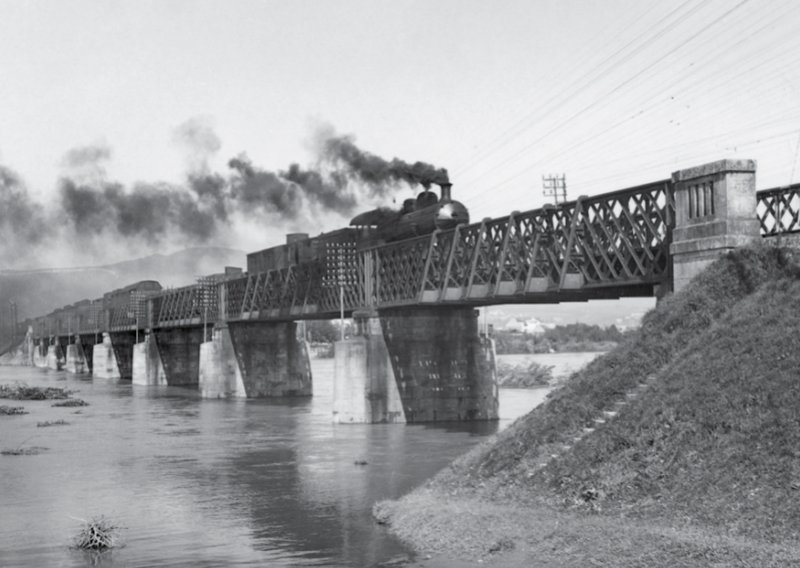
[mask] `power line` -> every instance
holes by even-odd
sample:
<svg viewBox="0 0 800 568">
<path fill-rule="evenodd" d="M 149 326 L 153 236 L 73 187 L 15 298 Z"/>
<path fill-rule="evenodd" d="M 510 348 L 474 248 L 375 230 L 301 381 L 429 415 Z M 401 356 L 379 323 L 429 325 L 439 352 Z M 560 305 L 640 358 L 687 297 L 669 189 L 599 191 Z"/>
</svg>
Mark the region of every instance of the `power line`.
<svg viewBox="0 0 800 568">
<path fill-rule="evenodd" d="M 494 189 L 506 183 L 511 180 L 515 179 L 529 170 L 534 166 L 528 166 L 521 172 L 520 172 L 498 184 L 493 185 L 490 189 Z M 717 23 L 727 16 L 734 10 L 742 6 L 746 2 L 741 2 L 741 3 L 715 19 L 711 25 L 713 25 Z M 645 71 L 653 67 L 656 63 L 651 63 L 646 69 L 639 71 L 640 72 L 628 79 L 627 83 L 631 81 L 636 77 L 640 75 Z M 506 163 L 515 158 L 522 152 L 517 152 L 517 154 L 506 158 L 502 163 Z M 573 115 L 574 116 L 596 105 L 597 101 Z M 689 39 L 689 41 L 694 40 L 698 35 L 699 32 L 692 35 Z M 582 140 L 572 145 L 574 146 L 579 146 L 586 141 Z M 676 48 L 660 58 L 662 59 L 676 50 Z M 743 39 L 733 45 L 737 45 L 747 40 Z M 726 29 L 725 32 L 730 36 L 730 29 Z M 775 21 L 774 19 L 767 23 L 768 26 Z M 619 85 L 614 91 L 618 90 L 624 85 Z M 721 74 L 725 73 L 725 69 L 718 72 Z M 494 166 L 491 171 L 496 170 L 498 166 Z M 555 153 L 560 154 L 564 153 L 564 150 Z M 765 48 L 760 51 L 765 51 L 769 48 Z M 542 162 L 541 160 L 537 160 L 536 163 Z M 598 137 L 597 133 L 592 137 Z M 651 105 L 652 108 L 658 105 Z M 562 121 L 563 124 L 569 121 Z M 488 171 L 481 175 L 484 175 L 490 171 Z M 606 130 L 613 129 L 613 126 L 610 128 Z M 724 45 L 721 49 L 725 49 Z M 789 55 L 793 52 L 789 51 Z M 526 149 L 530 147 L 530 145 L 526 147 Z M 700 86 L 696 88 L 703 88 Z M 785 59 L 788 56 L 784 56 Z"/>
<path fill-rule="evenodd" d="M 599 99 L 591 102 L 556 125 L 530 143 L 502 161 L 499 165 L 507 164 L 511 160 L 529 151 L 537 144 L 543 141 L 545 138 L 583 114 L 598 105 L 601 99 Z M 637 72 L 611 90 L 605 97 L 612 95 L 638 78 L 645 72 L 653 67 L 683 47 L 686 44 L 681 44 L 670 50 L 641 70 Z M 707 27 L 712 27 L 721 21 L 728 15 L 748 2 L 750 0 L 741 0 L 737 5 L 730 9 L 710 23 Z M 690 36 L 690 41 L 700 35 L 700 31 Z"/>
<path fill-rule="evenodd" d="M 657 23 L 641 33 L 622 47 L 604 59 L 586 76 L 580 76 L 562 89 L 514 124 L 490 144 L 489 149 L 480 150 L 485 155 L 489 155 L 507 143 L 516 132 L 525 128 L 523 125 L 542 115 L 549 106 L 556 104 L 555 109 L 562 107 L 578 93 L 587 86 L 605 71 L 604 67 L 610 67 L 613 61 L 615 66 L 625 63 L 626 59 L 614 63 L 615 58 L 647 35 L 654 29 L 692 2 L 692 0 L 687 0 L 661 19 Z M 471 157 L 467 165 L 460 169 L 460 175 L 473 167 L 479 160 Z M 662 34 L 676 23 L 674 21 L 655 35 Z M 694 13 L 701 5 L 697 6 L 689 14 Z M 682 18 L 689 17 L 685 14 Z M 625 58 L 630 58 L 630 53 Z"/>
</svg>

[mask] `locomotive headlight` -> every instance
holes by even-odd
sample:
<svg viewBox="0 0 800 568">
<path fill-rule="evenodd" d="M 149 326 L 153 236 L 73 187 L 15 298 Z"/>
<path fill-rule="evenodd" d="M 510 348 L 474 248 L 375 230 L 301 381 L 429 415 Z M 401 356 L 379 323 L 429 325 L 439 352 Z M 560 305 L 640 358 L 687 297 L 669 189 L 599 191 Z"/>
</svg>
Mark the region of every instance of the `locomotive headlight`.
<svg viewBox="0 0 800 568">
<path fill-rule="evenodd" d="M 454 217 L 454 210 L 451 204 L 444 204 L 440 209 L 438 215 L 440 219 L 450 219 Z"/>
</svg>

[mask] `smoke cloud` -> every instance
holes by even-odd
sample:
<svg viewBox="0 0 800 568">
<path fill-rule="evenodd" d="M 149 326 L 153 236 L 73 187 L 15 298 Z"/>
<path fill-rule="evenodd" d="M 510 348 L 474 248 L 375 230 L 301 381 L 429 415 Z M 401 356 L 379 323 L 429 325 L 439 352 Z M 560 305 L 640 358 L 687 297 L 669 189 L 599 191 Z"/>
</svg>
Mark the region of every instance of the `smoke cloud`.
<svg viewBox="0 0 800 568">
<path fill-rule="evenodd" d="M 105 183 L 101 187 L 80 185 L 69 179 L 62 179 L 60 189 L 61 202 L 63 211 L 76 234 L 81 237 L 92 237 L 100 233 L 112 232 L 123 238 L 135 237 L 149 244 L 158 244 L 164 239 L 176 232 L 191 241 L 205 242 L 214 235 L 217 227 L 217 218 L 212 212 L 202 208 L 202 204 L 181 188 L 166 184 L 150 185 L 141 183 L 134 186 L 133 191 L 127 193 L 123 186 L 117 183 Z"/>
<path fill-rule="evenodd" d="M 93 168 L 106 161 L 111 158 L 111 150 L 108 146 L 104 145 L 96 145 L 77 147 L 67 151 L 62 161 L 63 165 L 72 168 L 79 168 L 89 166 Z"/>
<path fill-rule="evenodd" d="M 3 245 L 0 249 L 0 261 L 13 262 L 23 257 L 30 248 L 42 242 L 50 233 L 50 225 L 46 221 L 39 207 L 31 200 L 26 187 L 16 173 L 0 164 L 0 237 Z"/>
<path fill-rule="evenodd" d="M 382 194 L 399 182 L 405 183 L 409 185 L 421 185 L 427 189 L 434 183 L 440 184 L 449 182 L 447 171 L 419 161 L 411 164 L 397 158 L 389 161 L 361 150 L 356 146 L 352 137 L 344 136 L 332 136 L 324 138 L 321 145 L 324 159 L 334 166 L 338 167 L 348 175 L 368 185 L 374 194 Z"/>
<path fill-rule="evenodd" d="M 222 142 L 214 130 L 211 119 L 207 117 L 193 117 L 175 128 L 173 132 L 173 141 L 187 150 L 190 164 L 190 171 L 198 171 L 205 172 L 209 170 L 208 161 L 222 148 Z"/>
<path fill-rule="evenodd" d="M 341 217 L 341 225 L 369 200 L 384 199 L 403 188 L 447 182 L 447 171 L 422 162 L 408 163 L 397 158 L 386 160 L 360 149 L 352 136 L 339 136 L 329 127 L 319 128 L 315 137 L 313 166 L 304 168 L 295 162 L 283 170 L 272 171 L 256 166 L 244 152 L 229 160 L 227 171 L 217 172 L 210 166 L 223 145 L 207 118 L 193 118 L 179 125 L 173 132 L 173 141 L 186 151 L 188 160 L 185 183 L 180 184 L 139 182 L 128 187 L 109 178 L 106 166 L 112 156 L 112 148 L 103 143 L 72 148 L 65 153 L 62 161 L 63 175 L 57 185 L 57 198 L 50 207 L 33 202 L 18 175 L 0 165 L 0 232 L 6 243 L 21 242 L 29 247 L 51 237 L 54 243 L 66 243 L 88 254 L 106 250 L 111 243 L 141 252 L 139 244 L 154 250 L 165 244 L 186 246 L 225 241 L 240 220 L 259 223 L 266 219 L 270 228 L 284 232 L 317 227 L 333 213 Z M 14 262 L 14 245 L 0 249 L 0 261 Z"/>
</svg>

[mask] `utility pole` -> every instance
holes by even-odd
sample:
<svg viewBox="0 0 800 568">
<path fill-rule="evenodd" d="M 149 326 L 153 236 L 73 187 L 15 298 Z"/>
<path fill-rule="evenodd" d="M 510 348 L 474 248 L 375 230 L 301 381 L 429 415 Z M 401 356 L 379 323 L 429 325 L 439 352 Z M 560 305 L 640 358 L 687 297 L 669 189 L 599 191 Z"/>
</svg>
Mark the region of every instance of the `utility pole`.
<svg viewBox="0 0 800 568">
<path fill-rule="evenodd" d="M 546 197 L 552 197 L 556 206 L 562 201 L 562 203 L 567 201 L 567 192 L 565 174 L 558 176 L 551 175 L 547 176 L 542 176 L 543 195 Z"/>
<path fill-rule="evenodd" d="M 344 341 L 345 337 L 344 318 L 344 255 L 341 246 L 337 249 L 338 273 L 339 294 L 340 310 L 340 341 Z"/>
<path fill-rule="evenodd" d="M 199 276 L 196 281 L 198 285 L 198 299 L 203 310 L 203 341 L 208 342 L 207 326 L 208 322 L 208 311 L 211 298 L 210 296 L 213 289 L 213 279 L 208 276 Z"/>
</svg>

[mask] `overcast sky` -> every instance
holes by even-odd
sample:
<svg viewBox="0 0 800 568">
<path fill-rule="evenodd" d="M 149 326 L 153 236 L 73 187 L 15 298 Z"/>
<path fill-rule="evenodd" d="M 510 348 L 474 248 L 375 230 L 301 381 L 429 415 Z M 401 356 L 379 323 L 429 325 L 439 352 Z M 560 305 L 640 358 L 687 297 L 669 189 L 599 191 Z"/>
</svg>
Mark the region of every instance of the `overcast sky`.
<svg viewBox="0 0 800 568">
<path fill-rule="evenodd" d="M 213 139 L 202 158 L 210 170 L 228 176 L 227 160 L 244 152 L 256 167 L 278 172 L 295 162 L 308 167 L 315 159 L 312 142 L 321 125 L 350 137 L 362 149 L 387 159 L 420 160 L 449 170 L 455 196 L 470 208 L 473 220 L 542 205 L 542 174 L 566 174 L 570 197 L 595 194 L 668 177 L 672 171 L 727 157 L 758 159 L 758 186 L 764 188 L 799 181 L 800 97 L 800 4 L 794 0 L 566 0 L 284 1 L 0 0 L 0 165 L 19 176 L 35 203 L 57 203 L 61 177 L 71 175 L 69 153 L 88 148 L 102 148 L 96 176 L 121 183 L 130 192 L 136 182 L 182 184 L 197 158 L 176 133 L 184 124 L 199 124 Z M 224 244 L 252 249 L 274 244 L 250 225 L 247 231 L 225 235 Z M 341 226 L 342 218 L 322 215 L 307 230 L 312 233 Z"/>
</svg>

